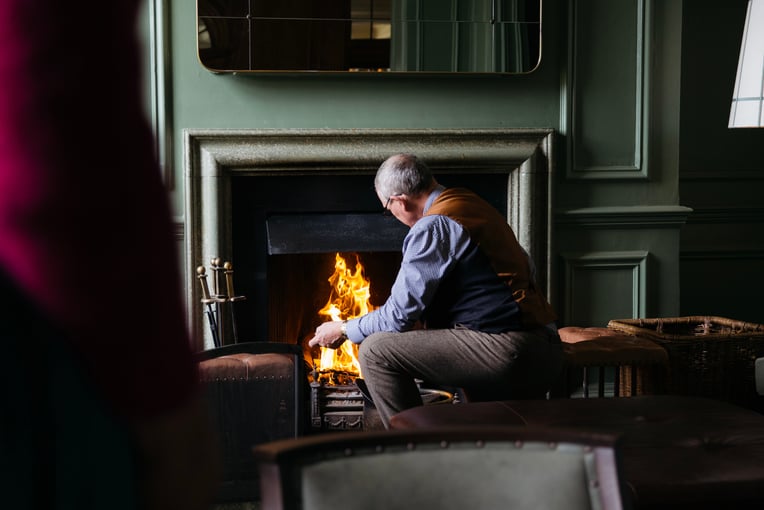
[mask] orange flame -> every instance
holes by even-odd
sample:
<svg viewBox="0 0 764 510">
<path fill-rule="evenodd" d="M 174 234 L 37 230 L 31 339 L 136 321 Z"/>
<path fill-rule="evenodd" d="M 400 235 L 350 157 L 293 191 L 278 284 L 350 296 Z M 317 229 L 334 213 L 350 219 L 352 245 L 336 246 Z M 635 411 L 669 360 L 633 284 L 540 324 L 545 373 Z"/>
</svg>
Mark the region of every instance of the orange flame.
<svg viewBox="0 0 764 510">
<path fill-rule="evenodd" d="M 317 314 L 327 316 L 333 321 L 350 319 L 361 316 L 375 309 L 370 302 L 370 282 L 366 279 L 363 266 L 357 258 L 354 272 L 349 269 L 345 260 L 338 252 L 335 257 L 335 271 L 328 280 L 332 288 L 328 302 Z M 330 370 L 343 371 L 356 375 L 360 375 L 360 365 L 358 361 L 358 345 L 347 340 L 339 349 L 321 348 L 321 356 L 317 364 L 318 371 Z"/>
</svg>

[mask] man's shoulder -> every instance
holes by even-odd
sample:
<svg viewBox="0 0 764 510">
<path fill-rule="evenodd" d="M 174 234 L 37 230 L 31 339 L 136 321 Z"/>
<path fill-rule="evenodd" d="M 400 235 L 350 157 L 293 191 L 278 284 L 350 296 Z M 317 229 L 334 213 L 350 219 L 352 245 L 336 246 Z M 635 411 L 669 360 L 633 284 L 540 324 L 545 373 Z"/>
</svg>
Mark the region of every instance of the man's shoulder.
<svg viewBox="0 0 764 510">
<path fill-rule="evenodd" d="M 426 215 L 421 218 L 412 226 L 411 230 L 422 230 L 440 228 L 449 228 L 451 229 L 459 225 L 457 221 L 445 214 L 434 213 Z"/>
<path fill-rule="evenodd" d="M 468 237 L 463 225 L 454 219 L 446 215 L 440 214 L 427 215 L 418 220 L 411 228 L 407 237 L 411 240 L 417 239 L 438 240 L 450 240 L 454 241 L 464 237 Z"/>
</svg>

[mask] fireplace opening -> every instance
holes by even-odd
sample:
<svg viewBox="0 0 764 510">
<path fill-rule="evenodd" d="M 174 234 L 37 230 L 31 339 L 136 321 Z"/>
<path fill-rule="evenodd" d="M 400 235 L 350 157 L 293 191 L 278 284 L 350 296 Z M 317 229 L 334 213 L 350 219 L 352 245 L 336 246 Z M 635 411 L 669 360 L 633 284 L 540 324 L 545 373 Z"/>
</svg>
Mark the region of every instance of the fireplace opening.
<svg viewBox="0 0 764 510">
<path fill-rule="evenodd" d="M 324 305 L 326 280 L 332 271 L 336 252 L 360 257 L 372 281 L 373 301 L 378 307 L 386 300 L 400 263 L 402 242 L 409 229 L 394 218 L 381 215 L 382 207 L 373 189 L 373 175 L 282 175 L 242 176 L 231 178 L 232 214 L 232 260 L 235 268 L 237 293 L 247 296 L 247 300 L 237 305 L 237 324 L 240 341 L 262 340 L 297 343 L 316 327 L 318 319 L 315 312 Z M 469 187 L 501 210 L 507 210 L 507 193 L 506 174 L 491 173 L 441 174 L 434 172 L 438 181 L 447 186 Z"/>
</svg>

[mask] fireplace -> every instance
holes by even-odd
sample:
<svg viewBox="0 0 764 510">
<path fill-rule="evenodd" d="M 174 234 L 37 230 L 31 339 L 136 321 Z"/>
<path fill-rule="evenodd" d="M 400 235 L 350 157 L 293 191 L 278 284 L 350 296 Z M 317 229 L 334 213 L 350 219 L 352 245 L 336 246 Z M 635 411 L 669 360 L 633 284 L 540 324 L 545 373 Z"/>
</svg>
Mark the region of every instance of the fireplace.
<svg viewBox="0 0 764 510">
<path fill-rule="evenodd" d="M 383 303 L 394 277 L 406 228 L 390 218 L 381 217 L 381 207 L 373 189 L 373 176 L 380 163 L 391 154 L 411 151 L 428 162 L 439 181 L 448 186 L 464 186 L 473 189 L 505 213 L 519 240 L 535 261 L 540 286 L 551 296 L 550 220 L 553 131 L 546 129 L 397 130 L 185 130 L 186 209 L 186 275 L 196 275 L 195 268 L 217 257 L 233 262 L 237 294 L 248 297 L 235 305 L 240 342 L 262 340 L 299 343 L 315 328 L 315 312 L 325 304 L 326 293 L 315 286 L 328 276 L 328 261 L 338 252 L 359 254 L 370 273 L 376 304 Z M 199 285 L 190 280 L 187 290 L 189 326 L 198 350 L 213 346 L 204 322 Z"/>
</svg>

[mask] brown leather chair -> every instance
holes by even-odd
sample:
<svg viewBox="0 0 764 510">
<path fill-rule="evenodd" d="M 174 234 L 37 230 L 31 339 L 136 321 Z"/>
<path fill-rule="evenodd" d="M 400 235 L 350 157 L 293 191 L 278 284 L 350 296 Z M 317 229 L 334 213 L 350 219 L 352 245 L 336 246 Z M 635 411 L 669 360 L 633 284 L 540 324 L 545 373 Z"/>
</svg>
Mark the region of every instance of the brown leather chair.
<svg viewBox="0 0 764 510">
<path fill-rule="evenodd" d="M 306 428 L 307 413 L 306 404 L 307 379 L 302 350 L 299 345 L 273 342 L 249 342 L 225 346 L 197 353 L 200 379 L 219 440 L 223 459 L 223 480 L 217 498 L 217 502 L 251 502 L 259 499 L 259 484 L 256 465 L 251 455 L 251 448 L 255 445 L 278 439 L 301 436 Z"/>
</svg>

